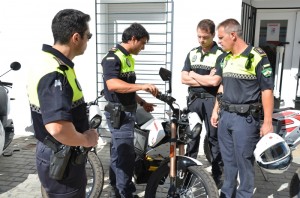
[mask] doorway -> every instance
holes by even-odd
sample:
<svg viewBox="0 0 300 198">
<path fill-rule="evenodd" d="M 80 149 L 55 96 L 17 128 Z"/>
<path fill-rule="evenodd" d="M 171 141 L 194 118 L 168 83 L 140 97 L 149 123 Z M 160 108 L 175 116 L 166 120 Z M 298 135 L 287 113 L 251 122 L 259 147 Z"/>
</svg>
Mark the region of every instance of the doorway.
<svg viewBox="0 0 300 198">
<path fill-rule="evenodd" d="M 274 108 L 294 107 L 298 107 L 300 103 L 300 85 L 298 86 L 299 76 L 298 78 L 300 59 L 300 10 L 267 10 L 263 9 L 261 10 L 257 10 L 256 26 L 255 31 L 255 40 L 254 45 L 262 48 L 267 54 L 273 69 L 274 81 L 275 85 L 274 90 L 275 104 Z"/>
</svg>

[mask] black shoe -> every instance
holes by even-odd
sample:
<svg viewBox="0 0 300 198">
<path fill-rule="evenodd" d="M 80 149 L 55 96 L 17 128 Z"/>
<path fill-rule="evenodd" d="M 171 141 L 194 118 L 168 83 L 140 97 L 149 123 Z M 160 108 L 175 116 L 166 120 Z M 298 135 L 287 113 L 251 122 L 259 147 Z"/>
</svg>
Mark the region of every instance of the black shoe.
<svg viewBox="0 0 300 198">
<path fill-rule="evenodd" d="M 221 180 L 221 176 L 213 176 L 213 178 L 218 189 L 222 189 L 221 188 L 223 184 L 223 181 Z"/>
<path fill-rule="evenodd" d="M 139 196 L 138 195 L 134 195 L 133 198 L 139 198 Z"/>
<path fill-rule="evenodd" d="M 112 189 L 110 193 L 110 198 L 121 198 L 121 194 L 120 196 L 118 189 L 113 187 L 112 188 Z"/>
</svg>

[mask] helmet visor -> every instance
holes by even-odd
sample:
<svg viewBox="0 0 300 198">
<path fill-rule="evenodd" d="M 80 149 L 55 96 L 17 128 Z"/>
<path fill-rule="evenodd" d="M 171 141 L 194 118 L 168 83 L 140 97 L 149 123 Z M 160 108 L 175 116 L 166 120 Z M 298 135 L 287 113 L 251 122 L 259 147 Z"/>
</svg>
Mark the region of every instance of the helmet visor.
<svg viewBox="0 0 300 198">
<path fill-rule="evenodd" d="M 286 146 L 284 142 L 281 142 L 276 144 L 264 151 L 261 155 L 262 162 L 273 162 L 283 158 L 290 152 L 288 147 Z"/>
</svg>

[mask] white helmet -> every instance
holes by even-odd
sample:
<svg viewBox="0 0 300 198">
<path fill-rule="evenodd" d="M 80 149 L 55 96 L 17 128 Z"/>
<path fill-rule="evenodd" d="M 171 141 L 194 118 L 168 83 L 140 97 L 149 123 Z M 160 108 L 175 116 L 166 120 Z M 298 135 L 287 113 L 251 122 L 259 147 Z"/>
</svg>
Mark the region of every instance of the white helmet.
<svg viewBox="0 0 300 198">
<path fill-rule="evenodd" d="M 282 173 L 288 169 L 292 160 L 292 156 L 291 151 L 288 145 L 282 137 L 275 133 L 268 133 L 259 140 L 254 151 L 254 154 L 257 164 L 266 171 L 272 173 Z"/>
</svg>

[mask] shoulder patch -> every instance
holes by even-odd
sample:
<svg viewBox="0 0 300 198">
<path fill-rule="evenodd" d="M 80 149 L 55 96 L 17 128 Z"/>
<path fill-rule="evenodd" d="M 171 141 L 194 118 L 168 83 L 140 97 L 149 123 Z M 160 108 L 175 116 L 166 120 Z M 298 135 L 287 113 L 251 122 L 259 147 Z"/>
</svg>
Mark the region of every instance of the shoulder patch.
<svg viewBox="0 0 300 198">
<path fill-rule="evenodd" d="M 268 78 L 272 76 L 272 69 L 270 65 L 271 64 L 266 64 L 262 66 L 264 67 L 263 68 L 261 73 L 262 73 L 264 77 Z"/>
<path fill-rule="evenodd" d="M 267 56 L 265 52 L 259 47 L 254 47 L 254 51 L 258 53 L 259 55 L 263 57 L 263 56 Z"/>
</svg>

